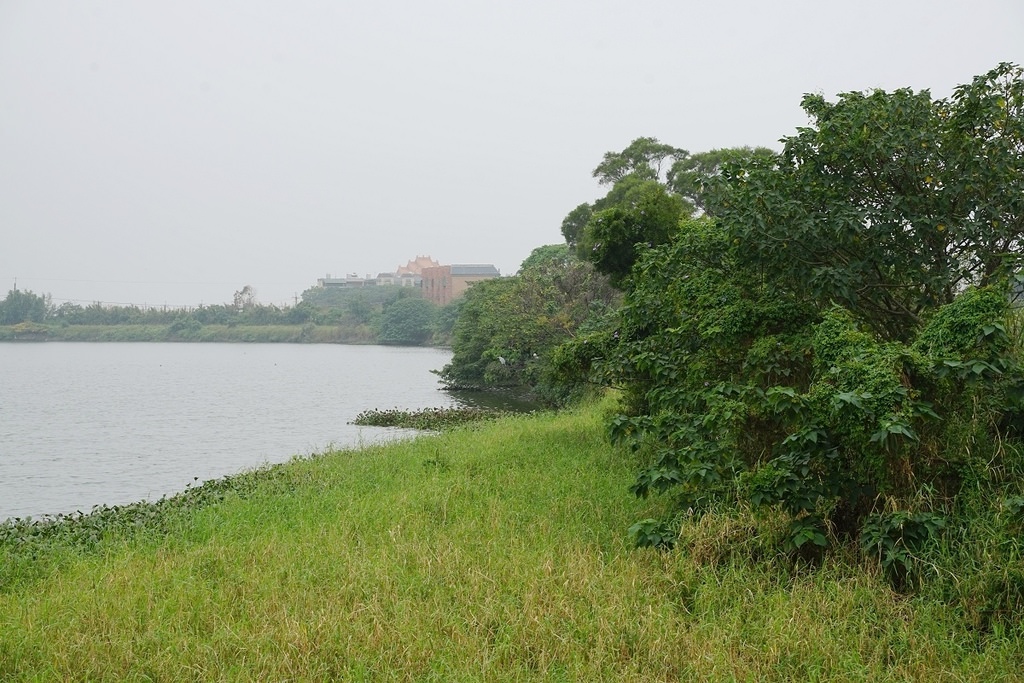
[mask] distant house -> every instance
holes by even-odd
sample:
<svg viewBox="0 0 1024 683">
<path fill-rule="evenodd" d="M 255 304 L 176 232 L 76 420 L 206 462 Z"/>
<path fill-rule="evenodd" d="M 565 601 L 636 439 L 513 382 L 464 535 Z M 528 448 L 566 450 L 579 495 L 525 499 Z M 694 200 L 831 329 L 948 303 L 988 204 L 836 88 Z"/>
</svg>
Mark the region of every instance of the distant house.
<svg viewBox="0 0 1024 683">
<path fill-rule="evenodd" d="M 322 288 L 352 288 L 368 286 L 374 286 L 378 284 L 377 278 L 373 278 L 368 273 L 365 278 L 361 277 L 357 274 L 349 274 L 343 278 L 334 278 L 329 274 L 323 278 L 318 278 L 317 285 Z"/>
<path fill-rule="evenodd" d="M 429 256 L 418 256 L 414 259 L 410 260 L 405 266 L 399 266 L 394 273 L 399 276 L 409 274 L 421 275 L 424 268 L 437 267 L 441 264 Z"/>
<path fill-rule="evenodd" d="M 347 281 L 346 278 L 335 278 L 328 274 L 325 277 L 317 279 L 317 286 L 321 288 L 333 288 L 345 286 Z"/>
<path fill-rule="evenodd" d="M 437 261 L 428 256 L 418 256 L 414 259 L 409 260 L 407 264 L 399 267 L 393 272 L 386 272 L 378 273 L 376 277 L 368 274 L 364 278 L 355 273 L 349 274 L 343 278 L 335 278 L 329 274 L 317 280 L 317 285 L 322 288 L 348 288 L 378 285 L 390 285 L 408 287 L 420 287 L 422 280 L 422 272 L 424 268 L 441 266 Z"/>
<path fill-rule="evenodd" d="M 421 289 L 423 296 L 438 305 L 445 305 L 460 296 L 475 282 L 500 277 L 499 271 L 492 264 L 468 264 L 442 265 L 429 256 L 417 256 L 405 265 L 398 267 L 394 273 L 378 273 L 376 277 L 367 274 L 365 278 L 353 273 L 343 278 L 335 278 L 329 274 L 317 280 L 318 288 L 342 288 L 346 289 L 388 285 L 416 288 Z"/>
<path fill-rule="evenodd" d="M 492 264 L 454 264 L 456 265 L 437 266 L 424 268 L 422 275 L 423 279 L 422 286 L 423 296 L 437 305 L 442 306 L 446 305 L 463 294 L 473 283 L 500 277 L 499 271 Z"/>
<path fill-rule="evenodd" d="M 406 265 L 398 267 L 393 275 L 394 275 L 393 283 L 405 287 L 421 287 L 423 278 L 422 273 L 425 268 L 437 267 L 441 266 L 438 262 L 429 256 L 418 256 L 414 259 L 410 260 Z"/>
</svg>

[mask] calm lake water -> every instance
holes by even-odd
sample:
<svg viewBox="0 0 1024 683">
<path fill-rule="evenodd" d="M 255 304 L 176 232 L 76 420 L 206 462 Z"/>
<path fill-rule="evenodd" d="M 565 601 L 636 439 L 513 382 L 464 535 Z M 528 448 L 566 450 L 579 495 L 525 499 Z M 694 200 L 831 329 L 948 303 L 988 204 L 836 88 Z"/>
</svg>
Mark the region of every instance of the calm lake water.
<svg viewBox="0 0 1024 683">
<path fill-rule="evenodd" d="M 460 400 L 438 389 L 437 377 L 429 372 L 447 363 L 451 353 L 440 349 L 341 345 L 219 344 L 0 343 L 0 519 L 90 510 L 96 504 L 123 504 L 182 491 L 189 484 L 324 450 L 330 446 L 356 446 L 410 433 L 397 430 L 348 425 L 359 412 L 373 408 L 412 409 L 460 404 Z"/>
</svg>

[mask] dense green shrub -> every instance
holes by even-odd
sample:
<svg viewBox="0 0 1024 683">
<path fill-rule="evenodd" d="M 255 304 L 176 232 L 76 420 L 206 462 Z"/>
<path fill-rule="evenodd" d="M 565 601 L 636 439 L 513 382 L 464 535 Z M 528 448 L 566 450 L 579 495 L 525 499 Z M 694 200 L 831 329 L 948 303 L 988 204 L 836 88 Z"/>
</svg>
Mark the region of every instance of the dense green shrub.
<svg viewBox="0 0 1024 683">
<path fill-rule="evenodd" d="M 592 265 L 575 257 L 565 245 L 551 245 L 534 250 L 517 275 L 478 283 L 468 290 L 460 304 L 453 332 L 451 361 L 441 372 L 442 379 L 450 388 L 475 388 L 526 392 L 536 399 L 554 404 L 562 403 L 581 390 L 580 383 L 557 371 L 555 350 L 565 341 L 586 332 L 593 323 L 613 307 L 620 297 L 606 277 L 596 272 Z"/>
<path fill-rule="evenodd" d="M 839 305 L 818 311 L 811 301 L 801 302 L 781 284 L 739 264 L 725 232 L 708 218 L 685 222 L 673 244 L 645 253 L 620 313 L 606 329 L 575 339 L 558 350 L 560 362 L 622 391 L 624 411 L 608 424 L 611 438 L 634 449 L 644 462 L 632 490 L 639 496 L 670 492 L 681 509 L 699 510 L 744 500 L 756 507 L 779 507 L 791 517 L 784 545 L 798 557 L 815 558 L 834 541 L 859 538 L 866 557 L 877 559 L 897 586 L 914 586 L 922 576 L 921 554 L 947 531 L 947 516 L 957 514 L 956 497 L 968 484 L 1005 492 L 1019 480 L 997 480 L 990 473 L 1005 468 L 1001 455 L 1012 446 L 1002 425 L 1016 424 L 1022 378 L 1013 341 L 1005 334 L 1011 316 L 1004 288 L 972 289 L 937 310 L 910 344 L 881 337 Z M 632 529 L 640 545 L 668 546 L 666 520 L 646 520 Z"/>
<path fill-rule="evenodd" d="M 380 316 L 378 340 L 383 344 L 420 345 L 428 342 L 431 338 L 437 315 L 437 306 L 428 300 L 418 297 L 407 297 L 395 301 L 385 306 Z"/>
<path fill-rule="evenodd" d="M 813 124 L 787 140 L 782 154 L 748 156 L 725 166 L 708 203 L 710 217 L 684 220 L 666 245 L 641 250 L 629 277 L 623 307 L 603 328 L 570 341 L 555 354 L 564 375 L 576 373 L 622 391 L 622 412 L 609 421 L 610 437 L 636 451 L 642 464 L 632 491 L 639 495 L 669 493 L 681 512 L 750 506 L 788 519 L 781 546 L 794 558 L 817 561 L 830 546 L 858 548 L 901 589 L 934 584 L 958 601 L 981 628 L 994 629 L 1021 617 L 1021 539 L 1010 523 L 1023 507 L 1024 384 L 1020 312 L 1009 309 L 1010 290 L 1024 240 L 1024 71 L 1005 63 L 941 101 L 909 90 L 844 94 L 834 105 L 815 95 L 803 101 Z M 673 519 L 640 521 L 632 530 L 639 545 L 670 546 Z M 963 589 L 974 584 L 985 598 L 972 600 Z"/>
</svg>

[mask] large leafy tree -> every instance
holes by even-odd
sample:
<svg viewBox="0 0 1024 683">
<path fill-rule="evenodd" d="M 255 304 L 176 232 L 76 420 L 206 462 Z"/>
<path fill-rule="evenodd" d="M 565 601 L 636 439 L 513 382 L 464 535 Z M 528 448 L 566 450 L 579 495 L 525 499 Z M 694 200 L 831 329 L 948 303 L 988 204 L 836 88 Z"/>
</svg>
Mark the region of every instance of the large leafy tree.
<svg viewBox="0 0 1024 683">
<path fill-rule="evenodd" d="M 523 274 L 538 271 L 556 269 L 564 269 L 570 266 L 574 260 L 573 254 L 566 244 L 553 244 L 535 248 L 521 264 L 518 272 Z"/>
<path fill-rule="evenodd" d="M 594 207 L 589 203 L 582 203 L 572 210 L 564 219 L 561 226 L 561 231 L 567 245 L 574 249 L 576 249 L 579 242 L 585 232 L 587 224 L 594 211 Z"/>
<path fill-rule="evenodd" d="M 687 151 L 661 142 L 651 137 L 642 137 L 634 140 L 621 152 L 606 152 L 602 161 L 593 171 L 593 175 L 602 184 L 614 185 L 630 175 L 646 180 L 660 181 L 664 179 L 664 173 L 668 171 L 672 162 L 689 156 Z"/>
<path fill-rule="evenodd" d="M 685 156 L 676 160 L 669 171 L 666 183 L 671 190 L 692 204 L 702 213 L 708 213 L 714 200 L 710 196 L 717 187 L 716 179 L 720 177 L 723 169 L 727 164 L 735 167 L 744 165 L 758 159 L 770 159 L 774 153 L 771 149 L 764 147 L 739 147 L 735 148 L 722 148 Z"/>
<path fill-rule="evenodd" d="M 442 370 L 442 377 L 450 386 L 526 390 L 541 399 L 556 402 L 563 400 L 573 387 L 559 386 L 552 374 L 552 353 L 555 348 L 578 333 L 586 324 L 604 313 L 618 301 L 618 294 L 609 284 L 607 278 L 596 271 L 590 263 L 580 260 L 564 244 L 538 247 L 523 263 L 517 275 L 477 283 L 465 294 L 453 332 L 451 363 Z"/>
<path fill-rule="evenodd" d="M 590 261 L 598 271 L 609 276 L 615 286 L 621 286 L 635 262 L 640 250 L 665 243 L 681 217 L 692 214 L 693 205 L 670 191 L 664 183 L 672 164 L 688 157 L 687 151 L 661 143 L 656 138 L 642 137 L 635 140 L 621 152 L 608 152 L 592 173 L 602 185 L 611 185 L 606 195 L 592 203 L 581 204 L 568 214 L 562 224 L 562 233 L 568 245 L 574 248 L 581 259 Z"/>
<path fill-rule="evenodd" d="M 385 306 L 380 316 L 379 327 L 379 341 L 384 344 L 417 345 L 426 343 L 431 337 L 437 315 L 437 305 L 421 297 L 402 297 Z"/>
<path fill-rule="evenodd" d="M 583 238 L 578 245 L 579 252 L 591 262 L 598 271 L 609 276 L 613 285 L 620 286 L 629 275 L 639 255 L 643 250 L 666 243 L 678 226 L 680 218 L 690 213 L 690 209 L 679 196 L 672 194 L 662 185 L 653 181 L 632 182 L 618 203 L 612 206 L 595 212 L 590 218 Z"/>
<path fill-rule="evenodd" d="M 750 505 L 775 507 L 790 518 L 784 541 L 791 551 L 810 556 L 836 538 L 858 542 L 901 586 L 910 580 L 925 540 L 984 494 L 986 523 L 997 523 L 1010 500 L 1019 505 L 1019 461 L 1024 431 L 1024 375 L 1019 336 L 1011 333 L 1006 275 L 1018 280 L 1024 194 L 1024 75 L 1019 67 L 1003 64 L 938 101 L 926 91 L 845 93 L 833 104 L 815 95 L 803 99 L 812 123 L 786 140 L 782 153 L 723 163 L 704 218 L 683 220 L 666 244 L 642 251 L 627 281 L 624 303 L 612 326 L 564 345 L 559 356 L 599 380 L 622 389 L 624 412 L 612 419 L 610 434 L 644 453 L 634 491 L 640 495 L 671 490 L 683 507 L 695 510 L 743 497 Z M 993 557 L 1003 576 L 1024 572 L 1024 545 L 1002 541 L 964 551 L 964 557 Z M 991 578 L 999 609 L 1020 610 L 1019 590 L 999 576 Z M 674 535 L 653 520 L 634 526 L 640 543 L 670 544 Z"/>
<path fill-rule="evenodd" d="M 786 139 L 782 153 L 771 157 L 755 156 L 742 165 L 728 167 L 711 207 L 742 248 L 745 261 L 788 277 L 789 287 L 809 294 L 821 303 L 839 302 L 889 338 L 907 338 L 928 310 L 949 302 L 968 285 L 982 285 L 1018 266 L 1024 223 L 1024 94 L 1020 67 L 1004 64 L 961 87 L 947 100 L 934 100 L 928 91 L 903 90 L 844 93 L 833 103 L 817 95 L 806 95 L 802 104 L 812 123 Z"/>
<path fill-rule="evenodd" d="M 579 205 L 566 216 L 561 227 L 566 242 L 577 251 L 580 258 L 591 261 L 599 271 L 608 275 L 615 286 L 622 287 L 642 251 L 666 243 L 682 219 L 690 216 L 696 211 L 710 213 L 714 195 L 720 186 L 717 182 L 726 165 L 739 166 L 771 158 L 773 153 L 766 148 L 725 148 L 691 155 L 685 150 L 659 142 L 656 138 L 642 137 L 635 140 L 622 151 L 607 153 L 592 173 L 602 185 L 611 185 L 606 195 L 594 202 Z"/>
</svg>

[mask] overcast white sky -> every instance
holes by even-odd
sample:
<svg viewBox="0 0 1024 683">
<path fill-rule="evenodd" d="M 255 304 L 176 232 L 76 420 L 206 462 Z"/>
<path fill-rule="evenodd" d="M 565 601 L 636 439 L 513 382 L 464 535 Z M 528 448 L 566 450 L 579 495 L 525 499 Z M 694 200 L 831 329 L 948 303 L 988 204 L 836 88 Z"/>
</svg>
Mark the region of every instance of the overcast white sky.
<svg viewBox="0 0 1024 683">
<path fill-rule="evenodd" d="M 571 208 L 604 194 L 590 175 L 604 153 L 645 135 L 696 152 L 724 146 L 771 145 L 807 121 L 799 106 L 802 94 L 912 86 L 942 96 L 1003 60 L 1024 64 L 1024 2 L 1017 0 L 861 0 L 854 2 L 763 0 L 591 0 L 492 2 L 462 0 L 292 1 L 0 1 L 0 295 L 14 285 L 65 300 L 184 305 L 224 303 L 248 283 L 263 303 L 288 303 L 322 276 L 389 271 L 422 253 L 445 263 L 492 263 L 509 275 L 536 246 L 560 242 L 560 221 Z"/>
</svg>

